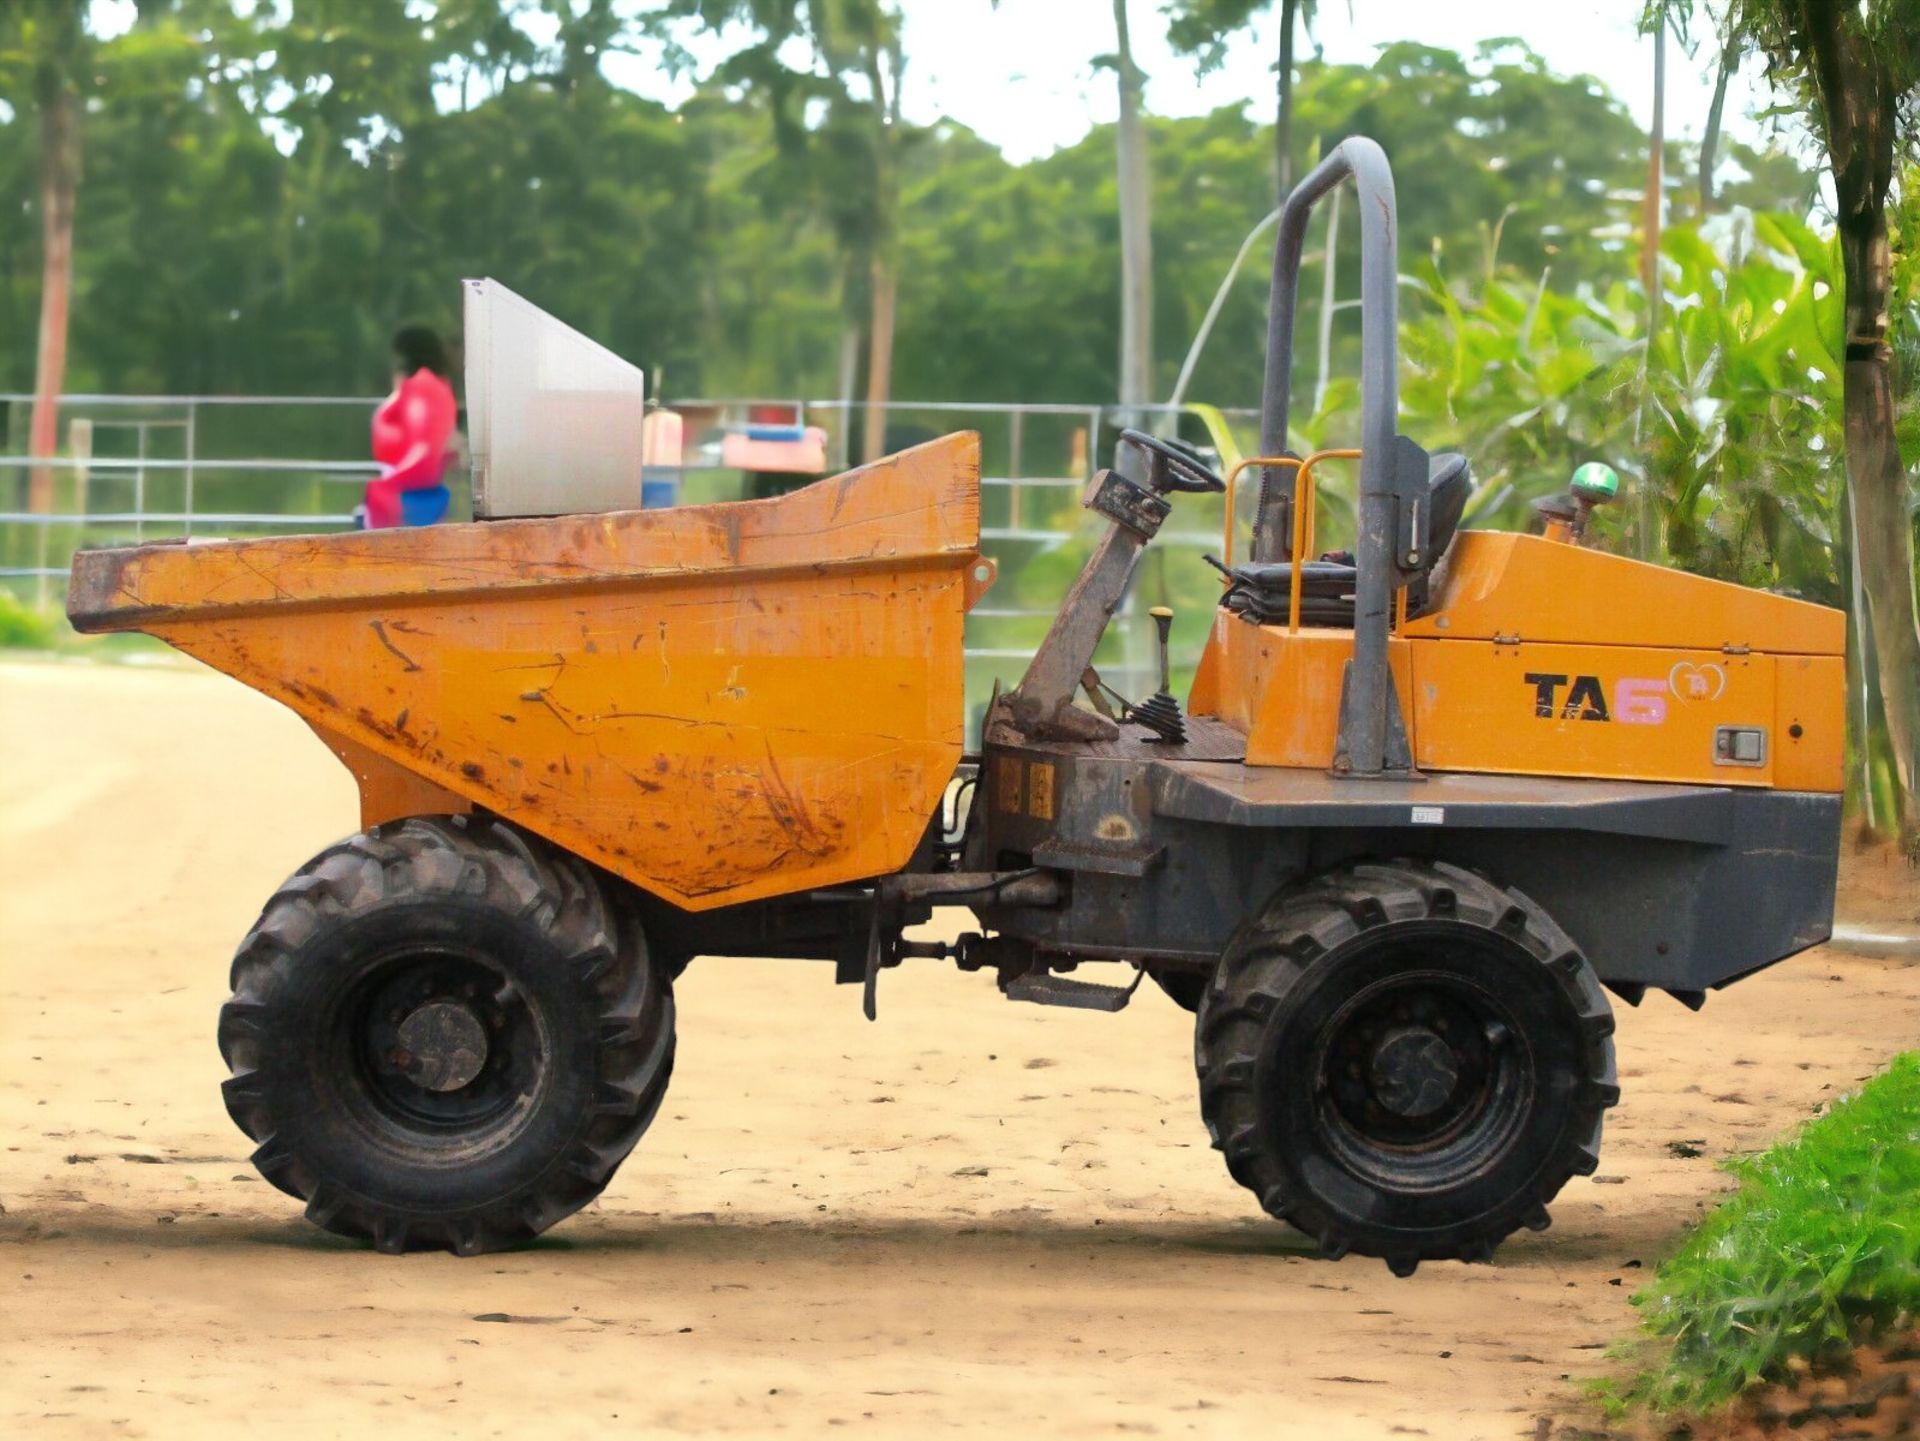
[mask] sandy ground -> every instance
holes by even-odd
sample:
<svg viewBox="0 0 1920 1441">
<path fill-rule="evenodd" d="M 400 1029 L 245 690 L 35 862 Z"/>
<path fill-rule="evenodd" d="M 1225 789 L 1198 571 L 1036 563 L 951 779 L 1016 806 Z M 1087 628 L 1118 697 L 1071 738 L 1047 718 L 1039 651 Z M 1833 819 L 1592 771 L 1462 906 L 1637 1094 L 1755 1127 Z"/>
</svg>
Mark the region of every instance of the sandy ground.
<svg viewBox="0 0 1920 1441">
<path fill-rule="evenodd" d="M 1764 1143 L 1920 1037 L 1920 968 L 1816 953 L 1715 997 L 1699 1017 L 1660 997 L 1620 1016 L 1623 1087 L 1600 1176 L 1568 1187 L 1549 1233 L 1516 1238 L 1491 1266 L 1432 1265 L 1398 1283 L 1376 1262 L 1321 1263 L 1230 1183 L 1195 1114 L 1187 1017 L 1149 989 L 1118 1017 L 1009 1005 L 981 977 L 912 964 L 884 978 L 878 1027 L 821 967 L 789 962 L 702 962 L 680 984 L 680 1064 L 662 1117 L 600 1203 L 531 1250 L 483 1259 L 383 1258 L 318 1233 L 253 1173 L 220 1104 L 213 1030 L 231 948 L 283 874 L 355 822 L 346 776 L 292 716 L 233 683 L 195 670 L 9 663 L 0 676 L 0 1435 L 577 1435 L 626 1433 L 1531 1437 L 1562 1433 L 1578 1417 L 1577 1380 L 1608 1369 L 1601 1349 L 1632 1326 L 1628 1297 L 1649 1265 L 1725 1184 L 1713 1162 Z"/>
</svg>

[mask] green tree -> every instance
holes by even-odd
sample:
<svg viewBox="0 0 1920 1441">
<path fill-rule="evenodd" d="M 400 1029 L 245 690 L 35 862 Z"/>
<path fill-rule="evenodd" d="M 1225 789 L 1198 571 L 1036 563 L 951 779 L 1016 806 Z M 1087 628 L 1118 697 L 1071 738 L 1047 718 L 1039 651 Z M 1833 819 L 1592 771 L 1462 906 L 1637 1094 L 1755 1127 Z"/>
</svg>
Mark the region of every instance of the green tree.
<svg viewBox="0 0 1920 1441">
<path fill-rule="evenodd" d="M 182 6 L 100 46 L 99 64 L 114 66 L 108 97 L 88 114 L 87 202 L 75 235 L 78 255 L 73 332 L 78 389 L 203 390 L 220 378 L 217 356 L 245 340 L 254 298 L 269 285 L 283 158 L 219 73 L 224 65 L 244 65 L 249 40 L 222 3 Z"/>
<path fill-rule="evenodd" d="M 1387 45 L 1370 65 L 1306 63 L 1295 93 L 1295 155 L 1306 163 L 1349 134 L 1378 138 L 1395 162 L 1404 266 L 1412 267 L 1423 252 L 1438 253 L 1455 282 L 1490 273 L 1507 263 L 1533 279 L 1547 269 L 1555 289 L 1609 281 L 1630 266 L 1631 210 L 1620 194 L 1638 191 L 1645 135 L 1617 99 L 1594 77 L 1557 75 L 1522 42 L 1498 39 L 1467 56 L 1412 43 Z M 1238 242 L 1267 208 L 1261 131 L 1225 108 L 1202 121 L 1176 121 L 1161 152 L 1178 155 L 1164 212 L 1186 218 L 1171 236 L 1163 235 L 1160 271 L 1178 334 L 1191 335 Z M 1264 267 L 1248 267 L 1222 312 L 1190 393 L 1222 399 L 1257 396 L 1267 288 Z M 1357 312 L 1349 307 L 1336 315 L 1331 373 L 1340 373 L 1357 343 Z M 1318 286 L 1304 286 L 1299 334 L 1313 335 L 1319 313 Z M 1340 273 L 1336 304 L 1357 295 L 1357 267 L 1347 262 Z"/>
<path fill-rule="evenodd" d="M 1854 532 L 1879 661 L 1880 690 L 1898 778 L 1901 829 L 1910 843 L 1920 838 L 1920 620 L 1916 613 L 1911 503 L 1897 435 L 1890 327 L 1894 268 L 1888 206 L 1899 154 L 1920 140 L 1920 9 L 1906 0 L 1731 0 L 1724 23 L 1728 41 L 1747 44 L 1768 57 L 1772 82 L 1804 103 L 1826 155 L 1835 195 L 1835 214 L 1845 287 L 1843 392 L 1845 449 Z"/>
<path fill-rule="evenodd" d="M 911 132 L 900 116 L 904 61 L 897 10 L 886 0 L 664 0 L 647 17 L 655 34 L 674 42 L 679 25 L 692 20 L 715 35 L 740 26 L 753 37 L 719 65 L 715 78 L 751 90 L 763 98 L 784 158 L 804 177 L 809 197 L 828 218 L 843 252 L 842 288 L 850 327 L 856 324 L 864 296 L 868 338 L 865 455 L 875 459 L 884 451 L 885 411 L 891 388 L 898 291 L 899 176 L 902 147 Z M 786 58 L 786 47 L 795 40 L 805 45 L 807 64 L 796 69 Z"/>
<path fill-rule="evenodd" d="M 1118 89 L 1119 117 L 1115 132 L 1120 228 L 1120 338 L 1118 398 L 1123 408 L 1153 401 L 1153 322 L 1152 177 L 1142 108 L 1145 76 L 1134 59 L 1126 0 L 1113 0 L 1117 48 L 1112 57 L 1102 57 L 1114 70 Z M 1129 414 L 1127 424 L 1139 424 L 1139 418 Z"/>
<path fill-rule="evenodd" d="M 57 451 L 56 416 L 66 374 L 73 263 L 73 229 L 81 160 L 81 88 L 85 84 L 91 40 L 85 29 L 83 0 L 26 0 L 0 15 L 0 56 L 9 104 L 27 99 L 38 125 L 38 202 L 41 226 L 41 273 L 33 406 L 29 435 L 30 455 L 51 458 Z M 43 513 L 52 509 L 54 480 L 51 468 L 35 467 L 29 479 L 29 509 Z"/>
<path fill-rule="evenodd" d="M 1743 55 L 1737 39 L 1722 46 L 1716 73 L 1716 82 L 1704 128 L 1698 160 L 1698 181 L 1699 203 L 1703 214 L 1715 204 L 1716 168 L 1718 161 L 1726 96 L 1731 78 L 1738 70 Z"/>
<path fill-rule="evenodd" d="M 1118 394 L 1118 202 L 1112 131 L 1020 167 L 962 126 L 939 125 L 914 152 L 903 183 L 903 268 L 921 279 L 902 300 L 898 388 L 909 396 L 1072 402 Z M 1166 122 L 1148 121 L 1164 142 Z"/>
<path fill-rule="evenodd" d="M 1168 38 L 1177 52 L 1197 57 L 1202 78 L 1219 67 L 1231 38 L 1250 24 L 1255 14 L 1269 8 L 1272 0 L 1169 0 L 1163 11 L 1169 19 Z M 1294 47 L 1297 30 L 1302 24 L 1311 30 L 1317 9 L 1316 0 L 1279 0 L 1279 36 L 1276 69 L 1276 115 L 1273 133 L 1274 204 L 1282 202 L 1292 187 L 1292 116 L 1295 73 Z"/>
<path fill-rule="evenodd" d="M 673 393 L 834 393 L 849 318 L 864 329 L 870 271 L 847 253 L 869 204 L 863 115 L 794 97 L 715 76 L 675 111 L 613 86 L 596 61 L 635 33 L 585 25 L 597 12 L 568 2 L 578 26 L 537 42 L 500 18 L 510 0 L 444 0 L 443 7 L 313 0 L 272 7 L 184 0 L 145 33 L 191 32 L 177 53 L 121 74 L 88 114 L 88 186 L 76 231 L 72 386 L 103 390 L 367 393 L 385 381 L 385 336 L 404 317 L 456 328 L 460 276 L 490 273 L 667 378 Z M 1641 132 L 1595 81 L 1555 75 L 1525 48 L 1507 43 L 1464 58 L 1418 46 L 1390 46 L 1370 65 L 1302 67 L 1295 116 L 1300 159 L 1351 132 L 1377 134 L 1396 159 L 1408 271 L 1437 249 L 1449 286 L 1470 295 L 1491 272 L 1531 292 L 1607 291 L 1631 269 L 1630 207 L 1610 194 L 1635 186 Z M 899 294 L 894 389 L 904 397 L 1105 402 L 1118 395 L 1120 215 L 1114 127 L 1021 166 L 958 126 L 944 122 L 894 135 Z M 1151 148 L 1156 331 L 1190 335 L 1243 235 L 1268 210 L 1272 128 L 1227 105 L 1208 116 L 1142 118 Z M 1192 393 L 1233 405 L 1259 396 L 1266 278 L 1252 265 L 1224 308 Z M 234 439 L 226 453 L 357 453 L 364 427 L 350 411 L 282 419 L 292 429 Z M 0 323 L 24 335 L 39 304 L 39 248 L 27 226 L 0 227 Z M 0 120 L 0 206 L 37 219 L 36 124 L 29 104 Z M 1801 208 L 1808 178 L 1788 161 L 1747 154 L 1725 198 L 1758 208 Z M 1338 311 L 1330 375 L 1345 373 L 1356 338 L 1351 309 Z M 31 384 L 31 348 L 0 348 L 9 388 Z M 1320 286 L 1305 295 L 1301 334 L 1312 334 Z M 1345 265 L 1335 298 L 1350 299 L 1357 274 Z M 797 151 L 777 139 L 783 124 L 798 125 Z M 1174 355 L 1147 387 L 1164 394 Z"/>
<path fill-rule="evenodd" d="M 17 114 L 29 114 L 38 130 L 35 201 L 40 224 L 39 308 L 28 450 L 36 458 L 56 455 L 58 406 L 66 384 L 75 274 L 74 247 L 85 130 L 89 110 L 105 112 L 150 94 L 157 72 L 177 71 L 191 44 L 175 18 L 178 10 L 197 16 L 203 7 L 197 0 L 137 0 L 134 30 L 104 45 L 90 33 L 87 0 L 19 0 L 0 11 L 0 96 Z M 44 513 L 52 508 L 55 475 L 50 467 L 34 467 L 29 478 L 29 509 Z"/>
</svg>

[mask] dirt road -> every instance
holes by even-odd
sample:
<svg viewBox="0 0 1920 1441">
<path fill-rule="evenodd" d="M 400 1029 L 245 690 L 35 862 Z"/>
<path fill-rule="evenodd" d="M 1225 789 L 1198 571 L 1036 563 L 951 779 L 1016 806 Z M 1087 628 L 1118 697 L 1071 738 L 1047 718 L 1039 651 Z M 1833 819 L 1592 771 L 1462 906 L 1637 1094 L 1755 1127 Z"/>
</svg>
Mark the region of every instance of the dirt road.
<svg viewBox="0 0 1920 1441">
<path fill-rule="evenodd" d="M 1762 1144 L 1920 1036 L 1920 968 L 1816 953 L 1715 997 L 1699 1017 L 1660 997 L 1620 1017 L 1623 1088 L 1599 1177 L 1568 1187 L 1549 1233 L 1518 1237 L 1492 1266 L 1433 1265 L 1398 1283 L 1377 1262 L 1320 1263 L 1227 1180 L 1195 1114 L 1187 1018 L 1149 988 L 1119 1017 L 1006 1004 L 985 978 L 911 964 L 883 980 L 879 1026 L 861 1020 L 856 994 L 805 963 L 701 962 L 680 983 L 680 1062 L 663 1115 L 599 1204 L 529 1251 L 480 1259 L 382 1258 L 318 1233 L 254 1173 L 221 1105 L 213 1027 L 231 947 L 283 874 L 355 822 L 348 779 L 293 716 L 234 684 L 196 670 L 9 663 L 0 677 L 0 1433 L 21 1436 L 568 1436 L 669 1433 L 1059 1436 L 1526 1437 L 1565 1408 L 1633 1317 L 1626 1300 L 1652 1261 L 1723 1185 L 1714 1160 Z"/>
</svg>

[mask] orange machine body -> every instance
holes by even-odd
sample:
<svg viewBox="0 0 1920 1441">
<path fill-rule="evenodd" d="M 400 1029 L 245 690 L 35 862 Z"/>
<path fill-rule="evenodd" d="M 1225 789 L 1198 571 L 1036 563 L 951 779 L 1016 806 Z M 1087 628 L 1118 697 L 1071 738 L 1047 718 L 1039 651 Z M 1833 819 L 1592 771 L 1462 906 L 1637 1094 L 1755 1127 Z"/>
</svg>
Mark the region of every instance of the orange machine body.
<svg viewBox="0 0 1920 1441">
<path fill-rule="evenodd" d="M 1843 789 L 1845 617 L 1835 610 L 1533 536 L 1465 531 L 1456 537 L 1428 613 L 1399 626 L 1390 642 L 1390 662 L 1416 766 L 1422 770 L 1656 781 L 1834 793 Z M 1247 735 L 1247 764 L 1325 769 L 1333 763 L 1344 668 L 1352 652 L 1352 631 L 1252 624 L 1224 610 L 1218 612 L 1190 695 L 1193 713 L 1220 719 Z M 1759 760 L 1724 753 L 1729 730 L 1764 733 Z"/>
<path fill-rule="evenodd" d="M 683 908 L 697 911 L 890 873 L 908 864 L 963 752 L 963 618 L 993 575 L 978 553 L 978 436 L 958 433 L 777 499 L 667 510 L 83 553 L 76 560 L 70 610 L 82 630 L 142 629 L 292 707 L 360 779 L 364 824 L 485 807 Z"/>
</svg>

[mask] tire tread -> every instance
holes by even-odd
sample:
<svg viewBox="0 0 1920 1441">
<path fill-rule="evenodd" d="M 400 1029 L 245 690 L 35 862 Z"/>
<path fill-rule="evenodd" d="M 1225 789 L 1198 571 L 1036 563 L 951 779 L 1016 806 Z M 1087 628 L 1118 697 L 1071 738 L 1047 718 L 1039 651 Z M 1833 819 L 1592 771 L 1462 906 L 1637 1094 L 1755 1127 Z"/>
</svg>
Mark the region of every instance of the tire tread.
<svg viewBox="0 0 1920 1441">
<path fill-rule="evenodd" d="M 619 919 L 595 874 L 581 862 L 495 818 L 411 818 L 348 837 L 312 858 L 271 897 L 236 953 L 231 974 L 232 997 L 222 1009 L 217 1040 L 231 1073 L 222 1090 L 233 1121 L 256 1142 L 255 1164 L 270 1182 L 307 1203 L 308 1219 L 337 1234 L 372 1241 L 379 1250 L 446 1249 L 468 1256 L 521 1244 L 596 1198 L 658 1112 L 672 1072 L 675 1049 L 673 996 L 667 975 L 651 962 L 637 930 L 622 938 Z M 588 989 L 597 1018 L 595 1104 L 577 1127 L 566 1149 L 532 1184 L 504 1202 L 434 1216 L 393 1211 L 327 1185 L 275 1132 L 271 1107 L 255 1072 L 272 1038 L 273 1007 L 303 949 L 327 932 L 384 905 L 475 895 L 510 915 L 541 923 L 579 985 Z"/>
<path fill-rule="evenodd" d="M 1593 1173 L 1604 1113 L 1619 1097 L 1611 1040 L 1614 1020 L 1604 993 L 1576 946 L 1539 906 L 1522 894 L 1446 861 L 1406 861 L 1356 863 L 1314 878 L 1278 895 L 1231 943 L 1201 1003 L 1194 1032 L 1201 1114 L 1234 1179 L 1254 1193 L 1267 1213 L 1314 1237 L 1329 1260 L 1354 1252 L 1382 1257 L 1397 1274 L 1408 1274 L 1424 1259 L 1484 1260 L 1513 1230 L 1545 1228 L 1547 1204 L 1572 1175 Z M 1488 1217 L 1485 1228 L 1439 1242 L 1398 1233 L 1374 1235 L 1344 1219 L 1311 1192 L 1263 1139 L 1256 1079 L 1266 1026 L 1318 958 L 1384 924 L 1432 918 L 1463 922 L 1506 934 L 1540 962 L 1566 995 L 1580 1030 L 1582 1065 L 1579 1106 L 1557 1152 L 1543 1159 L 1532 1189 Z"/>
</svg>

